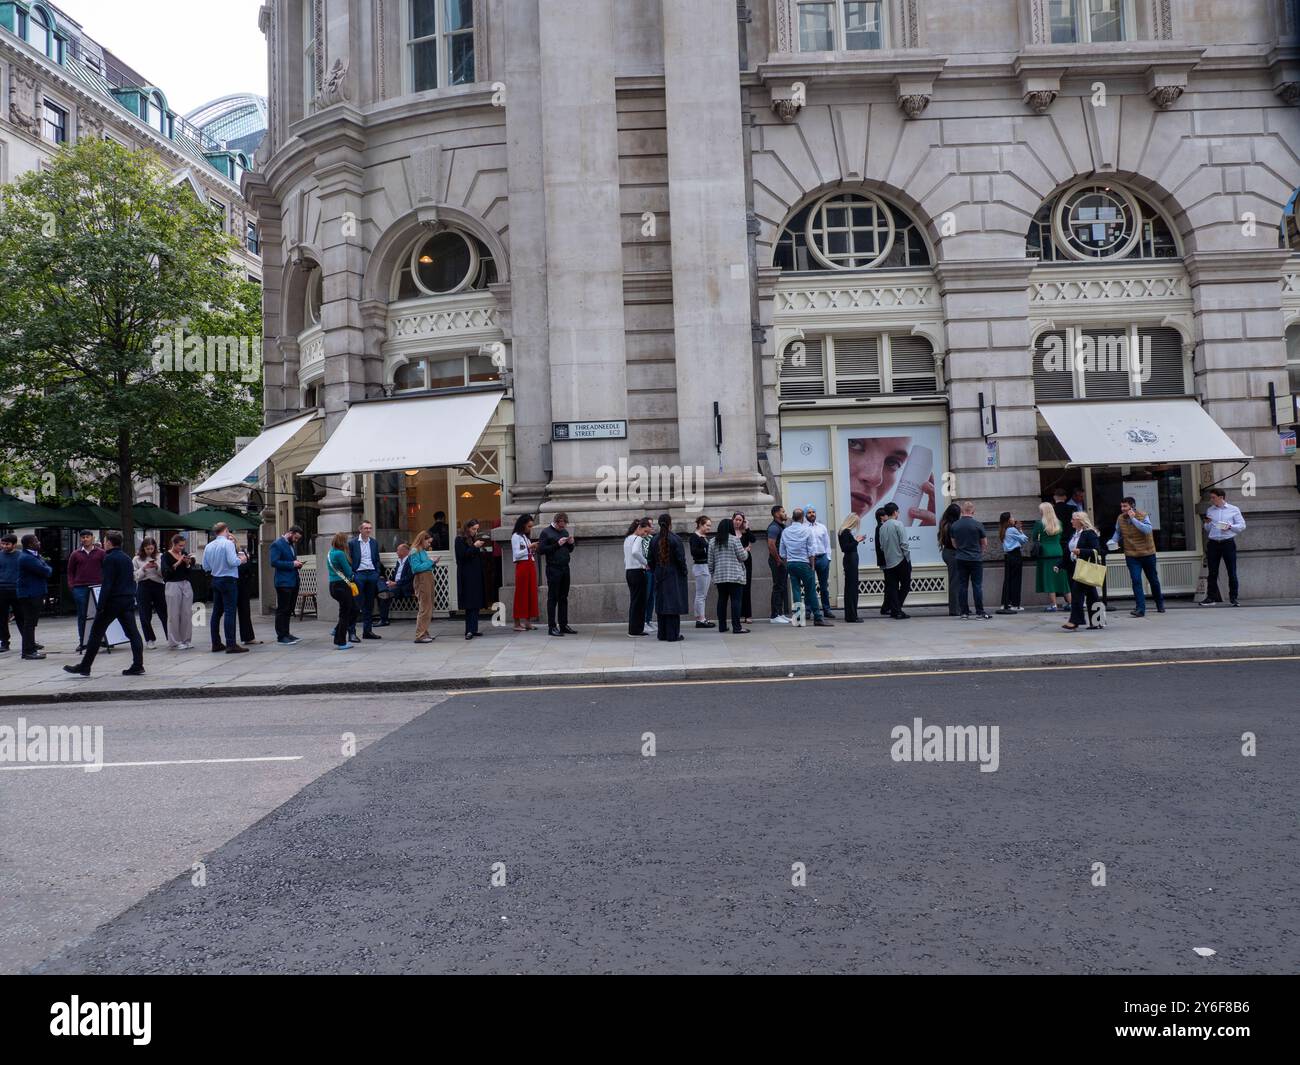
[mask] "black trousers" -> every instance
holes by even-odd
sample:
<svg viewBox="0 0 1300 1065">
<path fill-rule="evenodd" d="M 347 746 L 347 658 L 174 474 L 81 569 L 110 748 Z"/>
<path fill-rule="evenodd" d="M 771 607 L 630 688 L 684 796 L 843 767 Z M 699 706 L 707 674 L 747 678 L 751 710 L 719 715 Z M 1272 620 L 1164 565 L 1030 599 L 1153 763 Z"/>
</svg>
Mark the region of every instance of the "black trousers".
<svg viewBox="0 0 1300 1065">
<path fill-rule="evenodd" d="M 850 622 L 858 620 L 859 592 L 859 562 L 856 550 L 852 553 L 842 554 L 844 585 L 845 609 L 845 620 Z"/>
<path fill-rule="evenodd" d="M 657 640 L 674 643 L 680 635 L 680 615 L 674 615 L 658 614 Z"/>
<path fill-rule="evenodd" d="M 961 614 L 969 614 L 968 584 L 973 588 L 975 614 L 984 614 L 983 594 L 982 596 L 983 565 L 982 561 L 957 559 L 956 564 L 958 575 L 958 598 Z"/>
<path fill-rule="evenodd" d="M 143 642 L 136 623 L 136 602 L 132 599 L 116 599 L 106 602 L 101 601 L 97 606 L 97 611 L 81 664 L 83 669 L 90 669 L 104 641 L 107 629 L 114 620 L 118 621 L 129 641 L 132 653 L 132 668 L 143 668 Z"/>
<path fill-rule="evenodd" d="M 1075 581 L 1071 577 L 1070 584 L 1072 596 L 1070 619 L 1070 623 L 1081 626 L 1086 624 L 1089 628 L 1096 627 L 1101 627 L 1094 613 L 1094 606 L 1099 598 L 1099 591 L 1095 587 Z"/>
<path fill-rule="evenodd" d="M 1003 609 L 1021 607 L 1022 589 L 1023 557 L 1020 550 L 1016 549 L 1004 555 L 1004 578 L 1001 603 Z"/>
<path fill-rule="evenodd" d="M 940 553 L 947 569 L 948 611 L 950 616 L 958 616 L 961 612 L 958 595 L 959 578 L 955 551 L 950 548 L 944 548 Z"/>
<path fill-rule="evenodd" d="M 1211 540 L 1206 541 L 1208 570 L 1207 599 L 1214 602 L 1223 602 L 1218 583 L 1219 566 L 1221 562 L 1226 566 L 1228 580 L 1229 600 L 1235 603 L 1238 599 L 1237 549 L 1235 539 L 1219 540 Z"/>
<path fill-rule="evenodd" d="M 884 570 L 885 584 L 885 603 L 891 616 L 897 616 L 903 612 L 903 605 L 910 592 L 912 567 L 909 559 L 905 559 L 896 566 Z"/>
<path fill-rule="evenodd" d="M 15 588 L 0 590 L 0 647 L 8 648 L 10 644 L 10 638 L 9 618 L 11 611 L 15 611 L 17 600 Z"/>
<path fill-rule="evenodd" d="M 355 600 L 348 583 L 343 581 L 330 581 L 329 588 L 330 596 L 337 602 L 339 609 L 338 621 L 333 631 L 334 642 L 336 646 L 341 646 L 349 642 L 349 634 L 355 627 L 357 612 Z"/>
<path fill-rule="evenodd" d="M 358 586 L 359 594 L 351 623 L 351 633 L 354 634 L 358 615 L 361 620 L 364 633 L 371 633 L 374 619 L 374 609 L 378 594 L 379 583 L 377 574 L 368 572 L 354 575 L 354 579 Z"/>
<path fill-rule="evenodd" d="M 559 567 L 547 564 L 546 568 L 548 628 L 564 628 L 569 626 L 568 609 L 568 597 L 570 586 L 570 572 L 567 566 Z"/>
<path fill-rule="evenodd" d="M 718 631 L 722 633 L 728 631 L 728 609 L 729 605 L 732 618 L 732 627 L 737 631 L 741 629 L 741 613 L 744 585 L 740 583 L 717 583 L 717 596 Z"/>
<path fill-rule="evenodd" d="M 137 587 L 140 624 L 146 640 L 150 642 L 157 641 L 151 621 L 153 613 L 157 613 L 165 638 L 167 634 L 165 584 L 150 580 L 139 581 Z"/>
<path fill-rule="evenodd" d="M 39 618 L 42 599 L 37 597 L 16 598 L 13 605 L 21 641 L 21 654 L 33 654 L 37 651 L 35 633 Z"/>
<path fill-rule="evenodd" d="M 624 571 L 630 594 L 628 633 L 634 636 L 643 635 L 645 631 L 645 621 L 647 590 L 647 575 L 645 569 L 631 569 Z"/>
<path fill-rule="evenodd" d="M 278 640 L 290 637 L 290 625 L 297 597 L 298 591 L 296 587 L 290 588 L 276 587 L 275 631 Z"/>
<path fill-rule="evenodd" d="M 770 611 L 770 618 L 789 615 L 788 600 L 788 576 L 785 564 L 776 562 L 769 557 L 768 562 L 772 580 Z"/>
<path fill-rule="evenodd" d="M 255 638 L 251 612 L 251 594 L 241 585 L 237 600 L 237 610 L 240 642 L 247 645 L 251 643 Z"/>
</svg>

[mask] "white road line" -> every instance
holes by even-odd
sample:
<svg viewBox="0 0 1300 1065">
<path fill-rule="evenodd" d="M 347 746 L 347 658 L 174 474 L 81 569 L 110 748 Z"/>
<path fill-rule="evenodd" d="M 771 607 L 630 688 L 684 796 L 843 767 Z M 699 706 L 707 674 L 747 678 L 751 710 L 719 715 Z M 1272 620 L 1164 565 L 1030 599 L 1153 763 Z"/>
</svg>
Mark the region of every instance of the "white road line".
<svg viewBox="0 0 1300 1065">
<path fill-rule="evenodd" d="M 88 763 L 27 764 L 22 765 L 0 766 L 0 771 L 36 770 L 41 769 L 94 769 L 112 767 L 136 767 L 244 763 L 300 761 L 305 756 L 272 756 L 266 757 L 150 761 L 103 763 L 99 765 Z"/>
</svg>

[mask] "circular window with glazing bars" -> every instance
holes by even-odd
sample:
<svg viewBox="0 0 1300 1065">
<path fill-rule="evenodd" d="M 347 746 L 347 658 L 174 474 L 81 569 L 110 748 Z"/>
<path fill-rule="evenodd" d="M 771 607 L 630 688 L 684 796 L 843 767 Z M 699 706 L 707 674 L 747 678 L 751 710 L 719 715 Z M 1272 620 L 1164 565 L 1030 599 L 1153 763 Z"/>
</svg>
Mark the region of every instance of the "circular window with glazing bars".
<svg viewBox="0 0 1300 1065">
<path fill-rule="evenodd" d="M 1081 261 L 1092 260 L 1121 259 L 1131 252 L 1140 238 L 1142 213 L 1136 198 L 1122 187 L 1091 182 L 1071 187 L 1059 197 L 1053 215 L 1053 236 L 1057 245 L 1071 257 Z"/>
<path fill-rule="evenodd" d="M 834 192 L 818 201 L 808 215 L 806 236 L 809 253 L 825 268 L 840 270 L 870 268 L 882 261 L 890 252 L 897 233 L 892 213 L 885 203 L 871 194 Z"/>
<path fill-rule="evenodd" d="M 410 265 L 411 275 L 418 289 L 426 295 L 445 295 L 461 291 L 473 282 L 479 270 L 479 254 L 474 242 L 458 231 L 448 229 L 437 233 L 416 244 L 411 253 Z"/>
</svg>

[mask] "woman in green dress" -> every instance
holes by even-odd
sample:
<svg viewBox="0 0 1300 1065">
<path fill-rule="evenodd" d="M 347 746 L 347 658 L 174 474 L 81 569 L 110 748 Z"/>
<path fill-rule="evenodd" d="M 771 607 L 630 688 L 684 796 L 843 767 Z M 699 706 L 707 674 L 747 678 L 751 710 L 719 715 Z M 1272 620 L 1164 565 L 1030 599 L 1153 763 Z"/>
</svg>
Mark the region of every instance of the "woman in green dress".
<svg viewBox="0 0 1300 1065">
<path fill-rule="evenodd" d="M 1068 577 L 1063 558 L 1062 527 L 1051 504 L 1045 502 L 1039 505 L 1040 518 L 1034 523 L 1029 540 L 1040 545 L 1036 563 L 1035 592 L 1049 594 L 1050 605 L 1043 609 L 1046 613 L 1058 610 L 1057 595 L 1063 596 L 1066 606 L 1070 604 Z"/>
</svg>

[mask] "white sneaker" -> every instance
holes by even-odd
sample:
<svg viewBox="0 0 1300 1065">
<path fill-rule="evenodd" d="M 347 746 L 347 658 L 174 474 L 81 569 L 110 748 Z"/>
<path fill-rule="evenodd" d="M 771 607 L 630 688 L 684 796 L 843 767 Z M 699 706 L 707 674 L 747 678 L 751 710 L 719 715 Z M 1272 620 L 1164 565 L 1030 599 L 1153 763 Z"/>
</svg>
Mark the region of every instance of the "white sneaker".
<svg viewBox="0 0 1300 1065">
<path fill-rule="evenodd" d="M 769 619 L 769 623 L 776 624 L 791 624 L 790 617 L 779 615 Z"/>
<path fill-rule="evenodd" d="M 156 641 L 145 641 L 145 648 L 151 650 L 156 649 Z"/>
<path fill-rule="evenodd" d="M 192 643 L 186 642 L 181 644 L 176 648 L 179 650 L 187 650 L 192 649 L 193 646 Z"/>
</svg>

